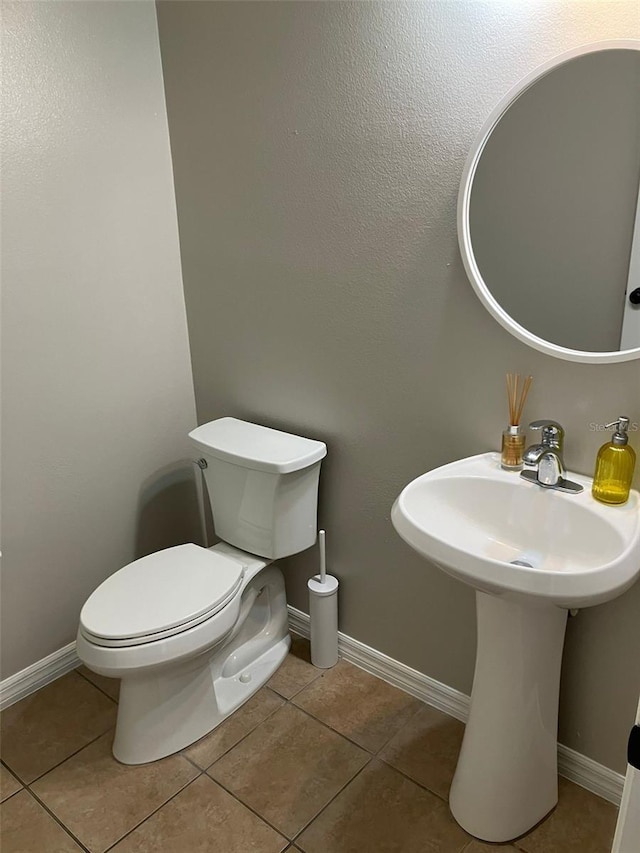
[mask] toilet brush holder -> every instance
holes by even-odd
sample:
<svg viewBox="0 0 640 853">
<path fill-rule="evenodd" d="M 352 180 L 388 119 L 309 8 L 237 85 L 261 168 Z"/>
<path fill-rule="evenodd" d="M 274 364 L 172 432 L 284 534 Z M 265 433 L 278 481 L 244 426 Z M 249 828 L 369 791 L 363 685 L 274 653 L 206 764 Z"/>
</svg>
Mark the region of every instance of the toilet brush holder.
<svg viewBox="0 0 640 853">
<path fill-rule="evenodd" d="M 337 597 L 339 582 L 334 576 L 326 575 L 317 575 L 308 580 L 309 598 L 310 628 L 311 662 L 315 666 L 321 668 L 330 668 L 338 662 L 338 618 Z"/>
</svg>

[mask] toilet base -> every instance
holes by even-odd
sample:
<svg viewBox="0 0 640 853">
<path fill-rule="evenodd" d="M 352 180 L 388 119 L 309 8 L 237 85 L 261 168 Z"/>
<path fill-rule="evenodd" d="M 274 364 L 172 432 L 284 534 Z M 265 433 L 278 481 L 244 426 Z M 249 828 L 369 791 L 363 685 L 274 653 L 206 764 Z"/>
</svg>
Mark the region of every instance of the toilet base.
<svg viewBox="0 0 640 853">
<path fill-rule="evenodd" d="M 154 761 L 185 748 L 213 730 L 246 701 L 269 679 L 287 656 L 290 646 L 290 638 L 286 636 L 237 675 L 212 681 L 210 665 L 206 664 L 196 672 L 185 672 L 132 682 L 122 681 L 118 720 L 113 746 L 113 756 L 122 764 L 140 764 Z M 249 677 L 249 681 L 241 682 L 240 675 Z"/>
<path fill-rule="evenodd" d="M 115 758 L 122 763 L 132 765 L 152 762 L 185 748 L 213 730 L 246 701 L 269 679 L 286 657 L 290 647 L 284 581 L 279 569 L 271 565 L 259 572 L 243 589 L 240 615 L 233 630 L 215 647 L 193 659 L 127 676 L 122 679 L 113 752 Z"/>
</svg>

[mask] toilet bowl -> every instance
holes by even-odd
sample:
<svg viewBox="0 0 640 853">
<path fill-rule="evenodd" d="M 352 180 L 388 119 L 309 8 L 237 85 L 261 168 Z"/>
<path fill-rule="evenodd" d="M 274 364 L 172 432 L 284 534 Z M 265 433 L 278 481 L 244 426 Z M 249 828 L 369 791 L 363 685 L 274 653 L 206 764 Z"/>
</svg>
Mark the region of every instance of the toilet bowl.
<svg viewBox="0 0 640 853">
<path fill-rule="evenodd" d="M 124 764 L 148 763 L 184 748 L 215 728 L 259 689 L 282 663 L 290 647 L 284 579 L 274 560 L 311 546 L 316 538 L 317 492 L 320 462 L 326 453 L 325 444 L 227 417 L 198 428 L 189 434 L 206 461 L 205 474 L 217 533 L 227 539 L 208 549 L 191 543 L 169 548 L 134 561 L 105 580 L 88 599 L 81 611 L 76 647 L 78 656 L 90 670 L 122 681 L 112 754 Z M 254 553 L 241 548 L 251 543 Z"/>
</svg>

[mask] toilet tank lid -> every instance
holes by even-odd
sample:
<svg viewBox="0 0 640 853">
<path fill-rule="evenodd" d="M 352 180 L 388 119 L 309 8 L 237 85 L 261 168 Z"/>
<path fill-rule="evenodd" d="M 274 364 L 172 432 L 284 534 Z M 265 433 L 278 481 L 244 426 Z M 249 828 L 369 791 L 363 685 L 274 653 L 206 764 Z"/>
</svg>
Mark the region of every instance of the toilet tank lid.
<svg viewBox="0 0 640 853">
<path fill-rule="evenodd" d="M 274 473 L 290 473 L 310 466 L 324 458 L 327 452 L 326 445 L 322 442 L 287 433 L 230 417 L 225 417 L 202 425 L 190 432 L 189 437 L 203 453 L 243 467 Z"/>
</svg>

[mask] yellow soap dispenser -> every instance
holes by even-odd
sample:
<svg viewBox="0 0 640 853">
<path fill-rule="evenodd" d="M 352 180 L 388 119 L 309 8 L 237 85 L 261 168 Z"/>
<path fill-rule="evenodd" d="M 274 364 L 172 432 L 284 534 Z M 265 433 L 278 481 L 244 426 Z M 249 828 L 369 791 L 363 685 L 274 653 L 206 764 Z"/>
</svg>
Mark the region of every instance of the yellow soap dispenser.
<svg viewBox="0 0 640 853">
<path fill-rule="evenodd" d="M 628 443 L 628 436 L 629 418 L 621 416 L 617 421 L 606 425 L 606 428 L 616 428 L 611 440 L 603 445 L 598 452 L 593 480 L 592 494 L 594 498 L 604 504 L 615 505 L 624 504 L 628 499 L 636 461 L 636 453 Z"/>
</svg>

